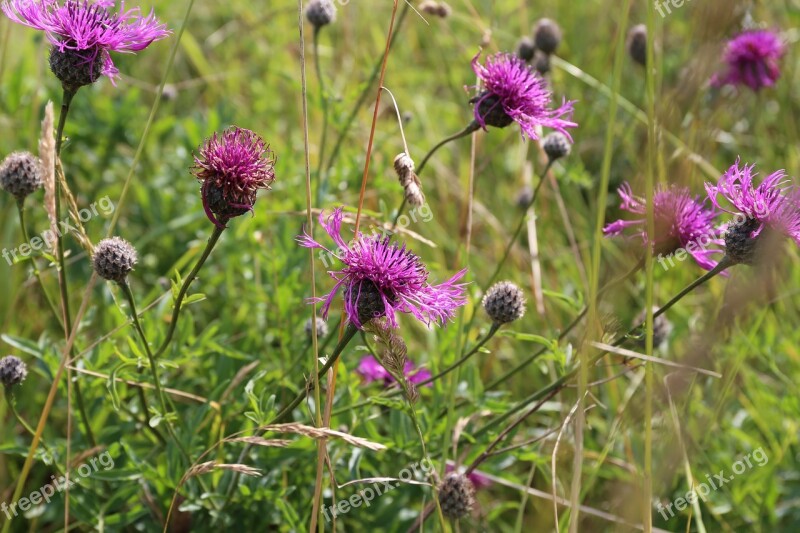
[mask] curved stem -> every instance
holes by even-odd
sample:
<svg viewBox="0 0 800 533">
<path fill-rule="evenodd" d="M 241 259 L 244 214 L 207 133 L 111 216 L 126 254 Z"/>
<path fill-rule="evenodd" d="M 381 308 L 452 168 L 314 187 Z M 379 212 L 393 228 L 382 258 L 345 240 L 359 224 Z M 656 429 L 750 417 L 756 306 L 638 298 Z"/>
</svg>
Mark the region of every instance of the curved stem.
<svg viewBox="0 0 800 533">
<path fill-rule="evenodd" d="M 570 379 L 580 371 L 579 365 L 560 378 L 517 404 L 509 410 L 487 424 L 473 435 L 476 439 L 531 403 L 540 400 L 551 393 L 559 391 L 567 385 Z M 653 318 L 660 316 L 693 290 L 734 264 L 725 256 L 716 267 L 687 286 L 666 304 L 653 313 Z M 630 330 L 611 344 L 614 346 L 619 346 L 641 327 L 641 324 Z M 587 366 L 591 366 L 604 357 L 609 352 L 602 350 L 590 359 Z"/>
<path fill-rule="evenodd" d="M 15 401 L 10 387 L 5 387 L 5 398 L 13 415 L 17 421 L 31 436 L 35 436 L 36 432 L 18 412 L 16 409 Z M 42 447 L 47 454 L 52 458 L 53 464 L 60 474 L 64 474 L 62 470 L 55 459 L 55 455 L 46 443 L 42 440 L 40 440 Z"/>
<path fill-rule="evenodd" d="M 36 263 L 35 256 L 32 258 L 33 272 L 41 288 L 43 294 L 54 317 L 58 323 L 59 328 L 63 329 L 64 327 L 56 305 L 50 296 L 44 284 L 38 267 Z M 23 236 L 24 242 L 30 243 L 29 235 L 26 226 L 24 207 L 24 199 L 18 199 L 17 203 L 20 225 Z"/>
<path fill-rule="evenodd" d="M 215 226 L 214 231 L 208 241 L 205 249 L 195 266 L 183 283 L 175 301 L 171 321 L 166 337 L 154 355 L 155 358 L 159 358 L 165 351 L 169 345 L 174 335 L 177 325 L 181 310 L 181 306 L 191 283 L 193 282 L 202 266 L 208 258 L 223 232 L 227 228 L 223 227 Z"/>
</svg>

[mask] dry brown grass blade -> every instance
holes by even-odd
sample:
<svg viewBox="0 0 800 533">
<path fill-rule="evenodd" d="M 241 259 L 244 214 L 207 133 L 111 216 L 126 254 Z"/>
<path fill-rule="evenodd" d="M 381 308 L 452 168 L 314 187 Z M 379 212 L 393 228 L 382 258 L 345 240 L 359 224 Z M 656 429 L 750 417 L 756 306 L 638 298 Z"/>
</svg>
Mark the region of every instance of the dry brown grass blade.
<svg viewBox="0 0 800 533">
<path fill-rule="evenodd" d="M 357 447 L 361 447 L 375 451 L 381 451 L 386 449 L 386 446 L 358 437 L 324 427 L 318 428 L 297 423 L 287 423 L 264 426 L 259 429 L 279 433 L 290 433 L 297 434 L 315 439 L 326 438 L 338 438 Z"/>
<path fill-rule="evenodd" d="M 42 124 L 41 136 L 39 142 L 39 155 L 42 165 L 42 174 L 45 192 L 44 197 L 44 207 L 50 223 L 50 230 L 54 236 L 58 230 L 58 225 L 55 206 L 55 172 L 56 146 L 54 134 L 54 118 L 53 105 L 52 101 L 48 101 L 45 110 L 45 114 Z M 54 251 L 55 239 L 46 239 L 45 243 L 52 254 Z"/>
<path fill-rule="evenodd" d="M 184 475 L 184 482 L 190 478 L 199 476 L 217 470 L 227 470 L 234 471 L 247 476 L 260 477 L 262 474 L 260 470 L 241 464 L 235 464 L 217 463 L 213 461 L 209 461 L 194 466 Z"/>
<path fill-rule="evenodd" d="M 271 447 L 288 447 L 292 442 L 291 440 L 279 439 L 267 439 L 256 436 L 251 436 L 249 437 L 242 437 L 226 439 L 226 442 L 233 443 L 246 443 L 258 446 Z"/>
</svg>

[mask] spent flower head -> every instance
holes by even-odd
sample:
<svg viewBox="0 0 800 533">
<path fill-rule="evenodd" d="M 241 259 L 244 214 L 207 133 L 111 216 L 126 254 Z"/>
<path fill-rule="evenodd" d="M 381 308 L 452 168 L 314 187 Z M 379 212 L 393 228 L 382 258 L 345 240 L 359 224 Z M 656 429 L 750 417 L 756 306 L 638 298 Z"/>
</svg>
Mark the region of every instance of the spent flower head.
<svg viewBox="0 0 800 533">
<path fill-rule="evenodd" d="M 274 169 L 275 159 L 273 152 L 261 137 L 252 131 L 234 126 L 224 131 L 221 135 L 213 134 L 198 151 L 192 171 L 201 184 L 201 194 L 206 215 L 217 227 L 224 228 L 228 220 L 246 213 L 252 211 L 259 189 L 269 189 L 271 184 L 275 179 Z"/>
<path fill-rule="evenodd" d="M 479 63 L 480 52 L 472 59 L 472 68 L 483 84 L 484 90 L 471 101 L 474 105 L 474 119 L 477 124 L 486 130 L 487 125 L 502 128 L 516 122 L 520 125 L 523 135 L 535 140 L 539 138 L 538 128 L 542 127 L 551 128 L 562 133 L 572 140 L 566 129 L 578 126 L 570 120 L 574 102 L 563 102 L 559 108 L 551 109 L 552 94 L 545 80 L 529 67 L 522 58 L 509 54 L 499 53 L 488 57 L 484 66 Z"/>
<path fill-rule="evenodd" d="M 317 298 L 314 302 L 325 302 L 322 311 L 325 319 L 338 289 L 343 288 L 345 311 L 350 321 L 360 329 L 366 321 L 385 315 L 391 327 L 398 327 L 396 316 L 398 312 L 411 314 L 426 325 L 436 322 L 442 324 L 453 317 L 457 308 L 465 303 L 464 285 L 455 283 L 465 275 L 466 269 L 461 270 L 448 280 L 438 285 L 428 284 L 428 272 L 420 258 L 402 246 L 391 242 L 390 236 L 358 234 L 352 244 L 346 243 L 341 235 L 343 208 L 338 208 L 329 216 L 320 213 L 319 223 L 339 248 L 339 256 L 306 233 L 298 238 L 299 244 L 304 247 L 323 250 L 340 259 L 345 266 L 342 270 L 328 272 L 336 282 L 332 291 L 325 297 Z"/>
<path fill-rule="evenodd" d="M 717 235 L 713 223 L 718 211 L 708 207 L 697 197 L 692 196 L 688 188 L 660 186 L 655 192 L 653 197 L 655 226 L 654 241 L 652 245 L 652 254 L 668 256 L 684 248 L 701 267 L 707 270 L 713 269 L 718 264 L 709 257 L 722 251 L 711 245 L 721 246 L 723 242 Z M 645 244 L 648 240 L 645 216 L 630 220 L 618 220 L 607 225 L 603 230 L 606 236 L 616 236 L 622 234 L 625 229 L 631 227 L 636 228 L 633 235 L 641 238 Z M 634 195 L 629 184 L 625 183 L 617 190 L 622 201 L 619 208 L 638 215 L 645 215 L 647 211 L 645 199 Z"/>
<path fill-rule="evenodd" d="M 110 77 L 113 83 L 119 73 L 109 52 L 133 53 L 143 50 L 153 42 L 167 37 L 170 33 L 165 24 L 159 22 L 152 11 L 145 17 L 139 8 L 126 9 L 122 1 L 119 10 L 113 10 L 115 4 L 114 0 L 100 0 L 93 2 L 86 0 L 5 0 L 1 7 L 8 18 L 17 23 L 45 32 L 51 45 L 50 64 L 54 73 L 62 83 L 65 90 L 72 92 L 97 80 L 101 74 Z"/>
<path fill-rule="evenodd" d="M 8 355 L 0 359 L 0 382 L 4 387 L 9 388 L 22 383 L 26 377 L 28 372 L 26 364 L 22 360 L 17 357 L 12 355 Z"/>
<path fill-rule="evenodd" d="M 727 44 L 724 54 L 724 60 L 728 69 L 722 74 L 713 76 L 712 85 L 718 87 L 724 85 L 744 85 L 755 91 L 774 85 L 781 75 L 779 63 L 786 50 L 785 46 L 780 37 L 776 32 L 769 30 L 747 30 L 730 40 Z"/>
<path fill-rule="evenodd" d="M 23 200 L 43 185 L 41 162 L 37 157 L 28 152 L 15 152 L 8 155 L 0 165 L 0 187 L 14 196 L 19 200 Z"/>
<path fill-rule="evenodd" d="M 766 230 L 770 233 L 789 237 L 800 247 L 800 190 L 788 180 L 785 171 L 780 170 L 766 176 L 758 186 L 754 186 L 754 165 L 742 165 L 738 159 L 719 180 L 716 185 L 706 182 L 706 189 L 710 200 L 719 209 L 743 218 L 728 226 L 725 235 L 726 252 L 730 259 L 738 263 L 752 264 L 757 243 Z M 720 206 L 720 196 L 724 197 L 737 211 L 733 211 Z"/>
</svg>

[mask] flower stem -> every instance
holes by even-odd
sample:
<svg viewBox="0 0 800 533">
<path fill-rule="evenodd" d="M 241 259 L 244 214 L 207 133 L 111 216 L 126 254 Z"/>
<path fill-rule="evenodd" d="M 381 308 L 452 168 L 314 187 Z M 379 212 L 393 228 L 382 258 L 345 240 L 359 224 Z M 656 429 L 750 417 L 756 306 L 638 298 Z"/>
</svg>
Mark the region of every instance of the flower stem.
<svg viewBox="0 0 800 533">
<path fill-rule="evenodd" d="M 10 387 L 4 387 L 5 391 L 5 398 L 13 415 L 17 421 L 31 436 L 35 436 L 36 432 L 18 412 L 16 409 L 15 400 Z M 63 474 L 62 470 L 59 466 L 55 459 L 55 455 L 43 440 L 39 440 L 43 449 L 52 460 L 55 467 L 59 472 L 59 474 Z"/>
<path fill-rule="evenodd" d="M 193 282 L 202 266 L 208 258 L 223 232 L 227 228 L 215 226 L 214 230 L 207 243 L 206 248 L 193 269 L 184 281 L 174 304 L 173 312 L 169 328 L 166 336 L 161 345 L 156 352 L 154 356 L 156 359 L 163 355 L 170 343 L 174 335 L 181 310 L 181 306 L 190 285 Z"/>
<path fill-rule="evenodd" d="M 559 391 L 567 385 L 570 379 L 580 371 L 579 365 L 560 378 L 517 404 L 509 410 L 487 424 L 476 432 L 473 436 L 477 438 L 503 422 L 511 416 L 533 402 L 538 401 L 554 391 Z M 666 304 L 653 313 L 654 319 L 665 312 L 693 290 L 714 277 L 733 264 L 726 256 L 716 267 L 690 284 Z M 638 324 L 611 344 L 618 347 L 642 326 Z M 588 361 L 587 367 L 592 365 L 604 357 L 609 352 L 602 350 Z"/>
<path fill-rule="evenodd" d="M 313 37 L 313 48 L 315 68 L 319 86 L 319 98 L 322 106 L 323 114 L 323 122 L 319 149 L 317 173 L 318 185 L 316 196 L 316 204 L 321 205 L 323 196 L 327 183 L 323 178 L 323 164 L 326 145 L 329 122 L 329 97 L 326 91 L 320 63 L 319 46 L 319 36 L 321 27 L 319 26 L 314 28 Z"/>
</svg>

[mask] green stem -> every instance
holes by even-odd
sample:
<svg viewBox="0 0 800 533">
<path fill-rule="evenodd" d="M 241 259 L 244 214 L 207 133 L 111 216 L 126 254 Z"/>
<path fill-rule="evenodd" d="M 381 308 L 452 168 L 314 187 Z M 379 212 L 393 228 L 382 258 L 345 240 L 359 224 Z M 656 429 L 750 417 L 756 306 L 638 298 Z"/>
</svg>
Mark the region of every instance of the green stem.
<svg viewBox="0 0 800 533">
<path fill-rule="evenodd" d="M 182 303 L 191 283 L 193 282 L 202 266 L 208 258 L 223 232 L 227 228 L 223 227 L 215 226 L 214 231 L 208 241 L 205 249 L 202 255 L 188 276 L 184 281 L 177 297 L 175 300 L 171 322 L 166 337 L 154 355 L 156 359 L 162 356 L 169 345 L 175 333 L 181 310 Z"/>
<path fill-rule="evenodd" d="M 16 409 L 15 401 L 10 387 L 4 387 L 6 400 L 13 415 L 17 421 L 31 436 L 35 436 L 36 432 L 18 412 Z M 39 440 L 45 452 L 52 458 L 53 464 L 60 474 L 64 474 L 56 461 L 54 453 L 52 451 L 42 439 Z"/>
<path fill-rule="evenodd" d="M 58 323 L 59 328 L 63 329 L 64 327 L 56 305 L 50 296 L 42 280 L 40 272 L 34 256 L 32 259 L 33 267 L 33 272 L 41 288 L 43 294 L 54 317 Z M 24 242 L 30 243 L 29 235 L 26 226 L 24 207 L 24 199 L 18 199 L 17 204 L 19 217 L 19 221 L 23 236 Z"/>
<path fill-rule="evenodd" d="M 319 181 L 316 200 L 317 205 L 321 205 L 323 196 L 327 183 L 323 178 L 323 165 L 329 122 L 329 105 L 328 96 L 325 89 L 325 85 L 320 63 L 319 46 L 319 35 L 321 27 L 315 27 L 313 34 L 313 47 L 315 68 L 319 85 L 319 96 L 323 112 L 323 122 L 319 150 L 319 160 L 317 170 L 317 178 Z"/>
<path fill-rule="evenodd" d="M 581 370 L 579 365 L 557 380 L 517 404 L 509 410 L 485 425 L 473 435 L 476 439 L 509 418 L 531 403 L 539 400 L 553 392 L 558 392 L 566 386 L 571 378 Z M 654 319 L 665 312 L 693 290 L 734 264 L 725 256 L 716 267 L 690 284 L 673 298 L 669 302 L 653 313 Z M 641 323 L 617 339 L 612 345 L 619 346 L 640 328 Z M 608 351 L 602 350 L 589 360 L 587 367 L 594 364 L 606 355 Z"/>
</svg>

